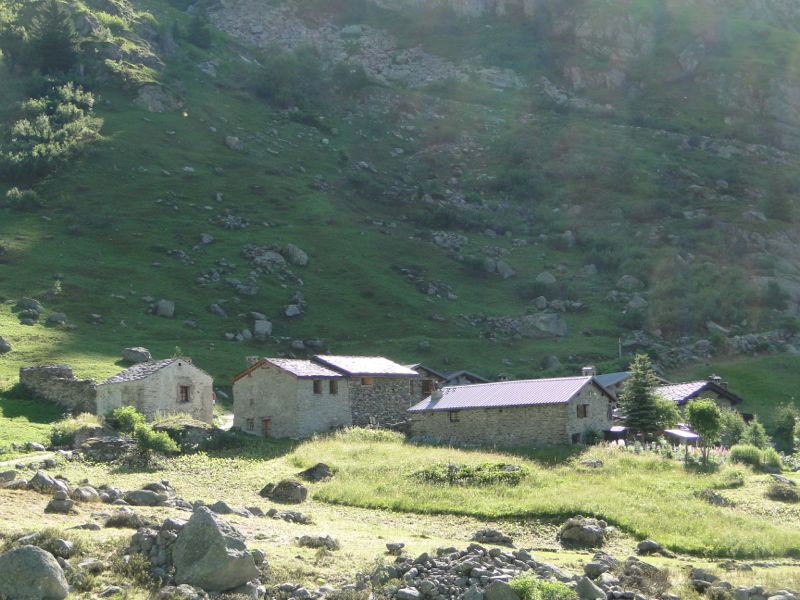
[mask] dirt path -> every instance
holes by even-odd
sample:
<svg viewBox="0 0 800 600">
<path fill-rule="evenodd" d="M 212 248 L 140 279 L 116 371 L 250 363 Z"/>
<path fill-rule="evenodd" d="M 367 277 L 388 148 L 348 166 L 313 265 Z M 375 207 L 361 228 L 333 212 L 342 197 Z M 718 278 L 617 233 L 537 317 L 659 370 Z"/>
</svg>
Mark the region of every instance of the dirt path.
<svg viewBox="0 0 800 600">
<path fill-rule="evenodd" d="M 13 467 L 17 464 L 26 464 L 51 458 L 52 458 L 56 455 L 52 452 L 47 452 L 43 453 L 39 453 L 22 456 L 14 459 L 4 461 L 0 461 L 0 468 L 9 467 Z"/>
</svg>

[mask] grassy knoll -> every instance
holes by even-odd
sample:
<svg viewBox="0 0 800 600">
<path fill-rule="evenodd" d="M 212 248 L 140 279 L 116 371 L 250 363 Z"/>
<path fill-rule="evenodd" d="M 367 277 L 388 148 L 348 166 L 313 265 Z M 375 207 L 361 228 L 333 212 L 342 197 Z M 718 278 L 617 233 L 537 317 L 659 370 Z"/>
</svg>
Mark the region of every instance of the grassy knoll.
<svg viewBox="0 0 800 600">
<path fill-rule="evenodd" d="M 0 394 L 0 449 L 7 446 L 11 443 L 32 442 L 45 443 L 48 438 L 52 423 L 61 418 L 63 411 L 60 407 L 50 403 L 10 397 L 9 395 Z M 0 458 L 10 458 L 10 454 L 5 454 L 0 450 Z"/>
</svg>

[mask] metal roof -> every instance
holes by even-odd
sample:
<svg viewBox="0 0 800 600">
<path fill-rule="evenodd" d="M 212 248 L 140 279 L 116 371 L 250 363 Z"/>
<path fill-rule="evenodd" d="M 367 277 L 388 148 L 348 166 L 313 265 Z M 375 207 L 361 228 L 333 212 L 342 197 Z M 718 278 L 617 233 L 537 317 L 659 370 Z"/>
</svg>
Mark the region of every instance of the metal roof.
<svg viewBox="0 0 800 600">
<path fill-rule="evenodd" d="M 190 359 L 176 358 L 172 358 L 156 361 L 150 361 L 137 364 L 109 378 L 99 385 L 120 383 L 144 379 L 165 367 L 179 361 L 185 362 L 191 364 Z"/>
<path fill-rule="evenodd" d="M 386 358 L 378 356 L 347 356 L 325 355 L 315 355 L 313 360 L 342 373 L 350 375 L 403 376 L 418 376 L 419 374 L 414 370 L 394 362 Z"/>
<path fill-rule="evenodd" d="M 308 360 L 304 360 L 277 358 L 267 358 L 264 362 L 275 366 L 299 378 L 313 378 L 317 377 L 324 378 L 342 378 L 341 374 Z"/>
<path fill-rule="evenodd" d="M 698 396 L 705 391 L 711 391 L 726 398 L 735 404 L 742 402 L 742 399 L 725 388 L 709 380 L 700 380 L 689 382 L 660 386 L 656 389 L 656 393 L 660 396 L 681 405 Z"/>
<path fill-rule="evenodd" d="M 479 408 L 497 408 L 519 406 L 566 404 L 586 386 L 593 383 L 606 395 L 610 397 L 607 391 L 590 376 L 522 380 L 446 387 L 441 390 L 442 395 L 440 399 L 434 400 L 433 395 L 410 408 L 409 412 L 440 411 Z"/>
<path fill-rule="evenodd" d="M 628 370 L 623 372 L 619 372 L 596 375 L 595 378 L 598 382 L 605 387 L 611 386 L 616 384 L 629 378 L 631 374 Z"/>
</svg>

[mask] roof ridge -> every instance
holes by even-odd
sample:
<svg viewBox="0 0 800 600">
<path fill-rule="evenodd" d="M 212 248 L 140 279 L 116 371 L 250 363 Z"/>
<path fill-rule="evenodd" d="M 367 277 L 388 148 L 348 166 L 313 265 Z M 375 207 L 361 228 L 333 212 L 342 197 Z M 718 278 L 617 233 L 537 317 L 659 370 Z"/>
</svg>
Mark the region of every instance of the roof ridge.
<svg viewBox="0 0 800 600">
<path fill-rule="evenodd" d="M 482 383 L 468 385 L 471 388 L 482 387 L 499 385 L 514 384 L 519 384 L 533 382 L 560 381 L 573 380 L 590 380 L 594 378 L 593 376 L 571 376 L 567 377 L 543 378 L 534 378 L 518 380 L 510 380 Z M 457 389 L 465 386 L 445 386 L 442 390 L 449 389 Z"/>
</svg>

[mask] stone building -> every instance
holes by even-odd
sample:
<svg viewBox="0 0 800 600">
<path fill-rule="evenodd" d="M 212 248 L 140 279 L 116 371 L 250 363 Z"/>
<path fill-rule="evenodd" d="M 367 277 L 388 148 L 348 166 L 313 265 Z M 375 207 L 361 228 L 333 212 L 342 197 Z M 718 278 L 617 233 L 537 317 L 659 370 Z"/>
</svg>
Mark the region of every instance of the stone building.
<svg viewBox="0 0 800 600">
<path fill-rule="evenodd" d="M 96 411 L 98 415 L 105 415 L 114 409 L 123 406 L 133 406 L 149 420 L 153 420 L 158 414 L 188 413 L 195 419 L 211 424 L 213 420 L 213 381 L 210 375 L 193 365 L 189 358 L 171 358 L 165 360 L 144 362 L 133 366 L 108 379 L 97 386 Z"/>
<path fill-rule="evenodd" d="M 408 418 L 407 411 L 411 406 L 418 402 L 421 396 L 421 377 L 416 371 L 383 357 L 375 356 L 344 356 L 319 355 L 312 357 L 314 362 L 341 374 L 348 382 L 350 405 L 353 425 L 361 426 L 372 425 L 393 426 L 406 422 Z"/>
<path fill-rule="evenodd" d="M 96 382 L 92 379 L 77 379 L 69 365 L 39 365 L 27 367 L 21 367 L 19 376 L 20 384 L 26 388 L 36 397 L 56 403 L 75 413 L 87 412 L 96 413 Z"/>
<path fill-rule="evenodd" d="M 249 368 L 237 376 L 233 381 L 234 415 L 233 426 L 252 434 L 268 437 L 287 438 L 303 438 L 315 433 L 352 424 L 348 380 L 339 373 L 311 361 L 274 358 L 256 360 Z"/>
<path fill-rule="evenodd" d="M 436 390 L 448 386 L 463 385 L 467 385 L 479 383 L 488 383 L 488 380 L 478 375 L 468 371 L 462 370 L 451 372 L 438 371 L 426 366 L 422 364 L 407 365 L 421 376 L 421 394 L 420 398 L 425 398 Z"/>
<path fill-rule="evenodd" d="M 717 376 L 712 376 L 707 379 L 682 383 L 659 386 L 656 391 L 658 395 L 676 403 L 681 413 L 690 400 L 701 397 L 713 399 L 720 408 L 731 409 L 742 402 L 742 398 L 728 390 L 727 383 Z"/>
<path fill-rule="evenodd" d="M 614 398 L 591 376 L 513 381 L 446 387 L 409 409 L 411 417 L 411 432 L 414 437 L 459 445 L 470 445 L 494 447 L 511 447 L 572 444 L 586 441 L 590 433 L 601 434 L 611 426 Z"/>
</svg>

